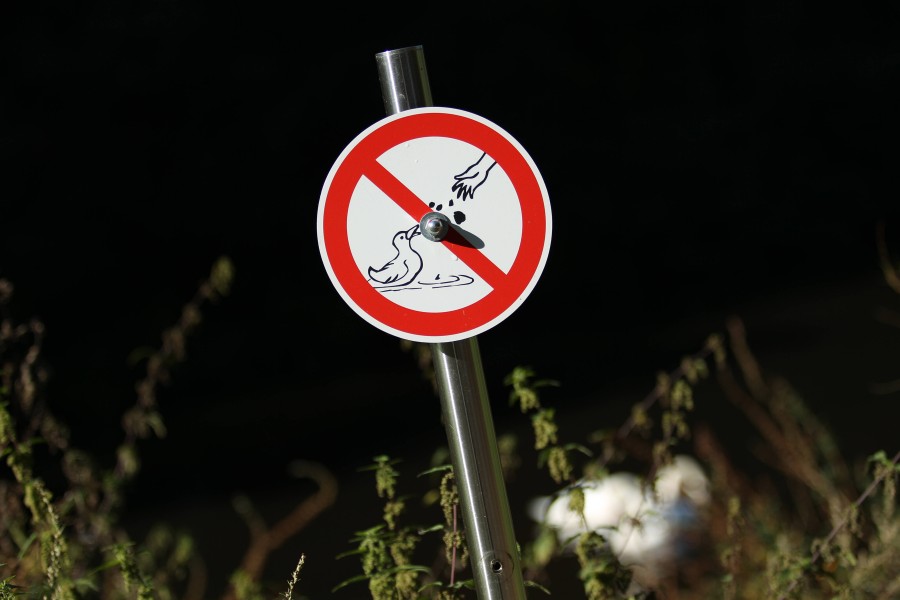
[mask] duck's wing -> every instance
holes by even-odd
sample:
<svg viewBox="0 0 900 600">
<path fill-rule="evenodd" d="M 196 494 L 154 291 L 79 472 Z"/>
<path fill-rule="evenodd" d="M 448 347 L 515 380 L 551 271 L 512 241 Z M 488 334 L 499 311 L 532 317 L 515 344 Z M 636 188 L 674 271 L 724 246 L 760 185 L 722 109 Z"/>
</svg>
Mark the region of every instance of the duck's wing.
<svg viewBox="0 0 900 600">
<path fill-rule="evenodd" d="M 391 260 L 378 270 L 371 267 L 367 268 L 370 279 L 382 284 L 391 284 L 396 282 L 406 276 L 409 270 L 405 261 L 398 262 L 394 260 Z"/>
</svg>

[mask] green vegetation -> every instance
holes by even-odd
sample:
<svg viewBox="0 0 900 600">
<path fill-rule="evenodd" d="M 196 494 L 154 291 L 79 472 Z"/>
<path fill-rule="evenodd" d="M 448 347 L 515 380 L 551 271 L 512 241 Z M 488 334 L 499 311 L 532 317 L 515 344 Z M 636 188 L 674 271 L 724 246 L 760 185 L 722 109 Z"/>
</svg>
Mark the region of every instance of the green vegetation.
<svg viewBox="0 0 900 600">
<path fill-rule="evenodd" d="M 547 400 L 559 383 L 537 378 L 534 369 L 520 366 L 506 377 L 511 408 L 530 420 L 535 465 L 523 460 L 516 438 L 503 435 L 498 440 L 505 473 L 510 477 L 526 469 L 545 473 L 555 492 L 567 491 L 571 511 L 586 511 L 585 482 L 599 481 L 622 468 L 637 470 L 648 485 L 680 453 L 691 453 L 703 464 L 710 481 L 710 499 L 689 558 L 677 559 L 663 575 L 648 579 L 613 551 L 601 531 L 585 531 L 569 540 L 559 540 L 549 527 L 537 527 L 534 535 L 518 540 L 529 597 L 554 596 L 552 571 L 568 564 L 582 596 L 590 600 L 636 597 L 663 599 L 858 598 L 885 600 L 900 597 L 900 521 L 896 509 L 900 451 L 880 451 L 853 465 L 842 455 L 834 438 L 787 380 L 769 375 L 750 350 L 741 321 L 735 319 L 669 372 L 660 373 L 647 396 L 635 404 L 622 425 L 569 442 L 557 417 L 566 409 Z M 75 599 L 80 598 L 202 598 L 206 596 L 193 537 L 160 524 L 142 540 L 132 540 L 120 523 L 126 510 L 123 489 L 140 471 L 139 441 L 166 433 L 156 391 L 174 365 L 184 360 L 187 340 L 201 322 L 203 307 L 228 295 L 234 275 L 230 260 L 221 258 L 184 309 L 177 323 L 163 333 L 161 347 L 146 358 L 146 375 L 138 384 L 136 402 L 123 416 L 123 438 L 108 469 L 72 445 L 67 427 L 55 418 L 45 391 L 46 374 L 40 359 L 44 325 L 35 320 L 19 323 L 8 311 L 13 284 L 0 280 L 0 538 L 0 600 L 19 598 Z M 374 474 L 372 504 L 381 502 L 383 519 L 366 530 L 344 532 L 349 549 L 335 560 L 359 560 L 359 576 L 332 584 L 335 597 L 359 597 L 364 589 L 373 600 L 474 598 L 465 537 L 458 518 L 458 496 L 445 448 L 436 447 L 432 467 L 413 479 L 417 495 L 401 495 L 403 457 L 376 456 L 364 470 Z M 262 585 L 267 557 L 334 503 L 338 490 L 332 474 L 318 464 L 297 463 L 297 473 L 315 480 L 319 490 L 276 524 L 266 526 L 246 499 L 236 498 L 235 509 L 251 531 L 251 544 L 229 580 L 226 598 L 236 600 L 270 598 Z M 692 422 L 700 389 L 715 389 L 747 419 L 763 445 L 759 452 L 768 461 L 766 478 L 752 480 L 736 466 L 712 431 Z M 303 554 L 286 578 L 280 598 L 302 597 Z M 411 500 L 433 507 L 432 523 L 407 523 Z M 433 377 L 428 345 L 402 344 L 414 353 L 425 377 Z M 63 475 L 64 488 L 52 492 L 42 471 L 49 463 Z M 883 251 L 885 280 L 900 293 L 900 278 Z M 327 569 L 304 576 L 328 578 Z"/>
</svg>

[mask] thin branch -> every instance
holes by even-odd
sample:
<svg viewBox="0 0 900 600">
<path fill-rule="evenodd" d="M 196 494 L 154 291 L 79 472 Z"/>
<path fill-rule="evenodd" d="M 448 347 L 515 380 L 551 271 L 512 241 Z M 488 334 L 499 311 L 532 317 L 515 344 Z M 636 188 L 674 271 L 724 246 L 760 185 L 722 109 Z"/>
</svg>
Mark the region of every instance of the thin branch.
<svg viewBox="0 0 900 600">
<path fill-rule="evenodd" d="M 244 555 L 240 568 L 252 581 L 258 581 L 261 576 L 269 555 L 286 541 L 294 536 L 323 511 L 334 503 L 337 497 L 337 481 L 330 471 L 318 464 L 305 461 L 297 461 L 292 468 L 295 475 L 307 477 L 316 482 L 319 488 L 314 494 L 298 505 L 295 509 L 269 529 L 257 529 L 263 523 L 254 521 L 251 543 Z M 235 590 L 230 586 L 222 600 L 236 600 Z"/>
<path fill-rule="evenodd" d="M 900 450 L 893 457 L 890 462 L 890 469 L 886 469 L 877 477 L 876 477 L 845 513 L 844 517 L 837 523 L 823 542 L 813 554 L 810 561 L 810 566 L 814 565 L 822 556 L 823 549 L 828 548 L 834 539 L 847 525 L 850 520 L 850 515 L 857 510 L 869 496 L 871 496 L 880 484 L 888 475 L 893 473 L 895 467 L 900 459 Z M 779 598 L 779 600 L 785 600 L 800 582 L 800 577 L 793 580 L 788 588 Z"/>
<path fill-rule="evenodd" d="M 715 352 L 715 348 L 712 344 L 707 344 L 704 349 L 689 357 L 689 361 L 682 361 L 681 365 L 668 374 L 669 381 L 676 381 L 686 374 L 686 363 L 692 363 L 699 360 L 704 360 L 709 356 Z M 666 392 L 661 386 L 657 385 L 641 402 L 635 405 L 639 412 L 645 412 L 651 408 L 655 403 L 665 396 Z M 624 439 L 629 435 L 636 425 L 634 411 L 625 421 L 616 432 L 616 439 Z"/>
</svg>

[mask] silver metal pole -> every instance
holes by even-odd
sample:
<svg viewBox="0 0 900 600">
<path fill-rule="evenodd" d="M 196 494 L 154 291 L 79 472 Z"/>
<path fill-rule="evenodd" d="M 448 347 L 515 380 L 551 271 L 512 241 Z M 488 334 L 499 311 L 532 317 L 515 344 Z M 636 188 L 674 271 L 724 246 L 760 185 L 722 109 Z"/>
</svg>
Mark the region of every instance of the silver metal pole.
<svg viewBox="0 0 900 600">
<path fill-rule="evenodd" d="M 514 534 L 479 351 L 476 336 L 455 342 L 432 344 L 435 372 L 441 397 L 442 413 L 450 447 L 450 451 L 460 495 L 460 501 L 477 592 L 480 599 L 524 599 L 525 595 L 520 557 Z"/>
<path fill-rule="evenodd" d="M 477 594 L 480 600 L 523 600 L 525 596 L 520 556 L 514 533 L 477 340 L 475 336 L 459 341 L 431 345 L 443 416 L 455 476 L 460 495 L 460 503 Z M 386 112 L 389 116 L 411 108 L 433 106 L 422 46 L 415 46 L 375 54 Z"/>
<path fill-rule="evenodd" d="M 413 108 L 428 107 L 433 105 L 422 45 L 411 47 L 387 51 L 376 54 L 376 60 L 386 114 L 391 115 Z"/>
</svg>

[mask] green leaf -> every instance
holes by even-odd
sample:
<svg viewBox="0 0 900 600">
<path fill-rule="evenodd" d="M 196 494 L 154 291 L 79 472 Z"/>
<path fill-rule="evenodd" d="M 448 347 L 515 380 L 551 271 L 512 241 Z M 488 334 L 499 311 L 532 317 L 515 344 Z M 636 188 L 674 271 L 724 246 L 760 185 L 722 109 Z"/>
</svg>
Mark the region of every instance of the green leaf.
<svg viewBox="0 0 900 600">
<path fill-rule="evenodd" d="M 17 556 L 20 561 L 24 556 L 27 551 L 36 538 L 38 533 L 35 532 L 30 535 L 26 539 L 23 543 L 21 548 Z"/>
<path fill-rule="evenodd" d="M 358 542 L 370 538 L 380 531 L 385 528 L 385 524 L 379 524 L 369 529 L 355 532 L 353 538 L 349 541 L 354 542 Z"/>
<path fill-rule="evenodd" d="M 114 567 L 118 566 L 119 562 L 117 559 L 112 559 L 96 567 L 91 571 L 90 571 L 89 575 L 93 575 Z"/>
<path fill-rule="evenodd" d="M 417 565 L 400 565 L 386 570 L 382 573 L 391 574 L 395 574 L 408 571 L 424 573 L 424 574 L 428 574 L 432 571 L 428 568 L 423 566 Z"/>
<path fill-rule="evenodd" d="M 81 593 L 92 592 L 98 592 L 99 588 L 95 581 L 86 577 L 82 577 L 75 580 L 73 583 L 77 591 Z"/>
<path fill-rule="evenodd" d="M 341 582 L 330 591 L 333 593 L 349 585 L 363 581 L 369 580 L 369 577 L 364 575 L 359 575 Z"/>
<path fill-rule="evenodd" d="M 448 471 L 452 470 L 452 465 L 440 465 L 442 466 L 437 466 L 429 469 L 418 474 L 419 477 L 429 475 L 435 473 Z"/>
<path fill-rule="evenodd" d="M 528 580 L 523 581 L 525 587 L 536 588 L 548 595 L 552 595 L 549 589 L 535 582 Z"/>
<path fill-rule="evenodd" d="M 563 446 L 566 451 L 570 451 L 574 450 L 579 452 L 590 458 L 594 456 L 593 452 L 588 448 L 580 444 L 574 443 L 570 443 Z"/>
<path fill-rule="evenodd" d="M 355 549 L 341 553 L 336 556 L 336 559 L 340 559 L 345 558 L 349 556 L 364 554 L 366 551 L 363 549 Z"/>
</svg>

